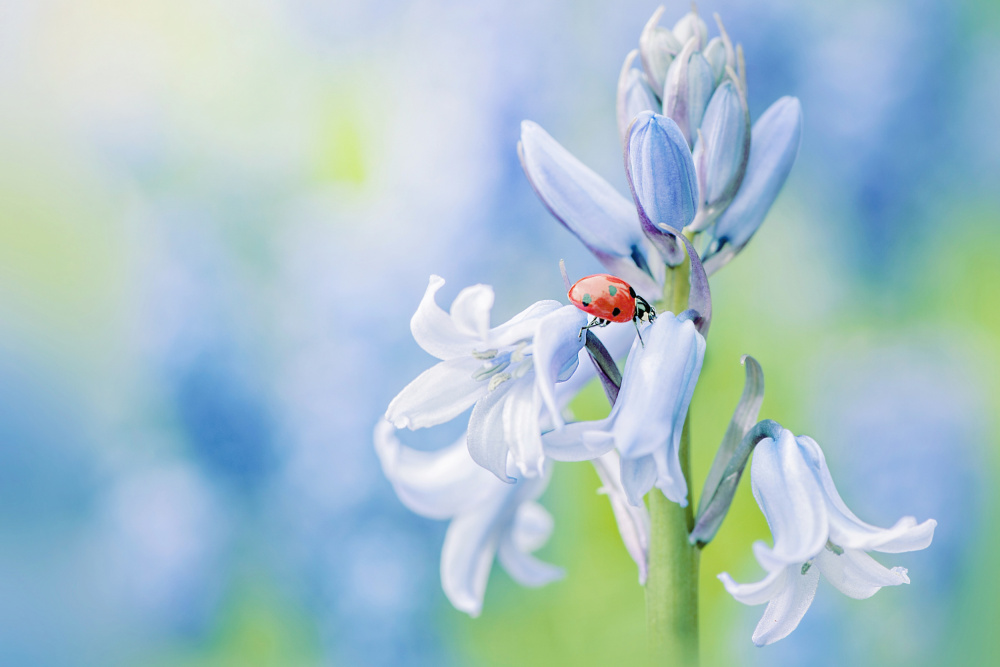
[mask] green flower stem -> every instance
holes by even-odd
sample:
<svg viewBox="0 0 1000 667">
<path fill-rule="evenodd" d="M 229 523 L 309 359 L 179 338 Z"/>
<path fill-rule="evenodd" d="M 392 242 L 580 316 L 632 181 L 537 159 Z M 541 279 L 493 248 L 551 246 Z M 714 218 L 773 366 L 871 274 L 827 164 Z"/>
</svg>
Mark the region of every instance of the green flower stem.
<svg viewBox="0 0 1000 667">
<path fill-rule="evenodd" d="M 699 661 L 698 602 L 699 550 L 687 540 L 694 523 L 692 503 L 683 508 L 669 500 L 655 487 L 648 495 L 651 529 L 649 549 L 649 569 L 646 587 L 646 612 L 652 665 L 698 666 Z M 686 309 L 689 290 L 689 262 L 684 262 L 668 272 L 663 299 L 655 305 L 657 311 L 678 314 Z M 686 418 L 680 442 L 680 462 L 683 473 L 690 485 L 690 423 Z"/>
</svg>

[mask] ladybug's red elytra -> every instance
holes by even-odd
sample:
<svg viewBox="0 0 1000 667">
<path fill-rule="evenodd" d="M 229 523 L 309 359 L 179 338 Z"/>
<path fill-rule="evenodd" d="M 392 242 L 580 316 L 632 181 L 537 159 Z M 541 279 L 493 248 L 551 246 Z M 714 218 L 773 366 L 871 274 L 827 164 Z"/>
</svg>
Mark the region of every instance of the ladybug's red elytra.
<svg viewBox="0 0 1000 667">
<path fill-rule="evenodd" d="M 581 329 L 581 333 L 588 328 L 606 326 L 612 322 L 623 322 L 634 321 L 638 333 L 638 324 L 643 318 L 651 322 L 656 318 L 655 312 L 648 302 L 636 293 L 630 285 L 618 277 L 606 274 L 596 274 L 579 279 L 569 290 L 568 297 L 572 304 L 594 317 L 590 323 Z"/>
</svg>

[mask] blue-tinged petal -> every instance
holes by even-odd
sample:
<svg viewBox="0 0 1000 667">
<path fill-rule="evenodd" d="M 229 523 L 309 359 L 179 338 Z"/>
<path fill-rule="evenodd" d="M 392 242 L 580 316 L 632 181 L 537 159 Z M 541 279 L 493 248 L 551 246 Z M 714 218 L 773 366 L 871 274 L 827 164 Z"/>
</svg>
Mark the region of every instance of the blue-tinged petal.
<svg viewBox="0 0 1000 667">
<path fill-rule="evenodd" d="M 581 334 L 581 328 L 587 324 L 587 316 L 575 306 L 564 306 L 542 319 L 534 338 L 532 355 L 537 387 L 548 410 L 553 424 L 557 428 L 565 425 L 555 393 L 556 384 L 567 368 L 579 363 L 579 354 L 584 345 L 584 338 Z"/>
<path fill-rule="evenodd" d="M 783 97 L 770 106 L 753 126 L 749 156 L 744 178 L 739 190 L 729 206 L 718 219 L 712 233 L 715 239 L 714 247 L 710 248 L 705 260 L 706 270 L 711 274 L 720 268 L 745 246 L 761 224 L 783 185 L 796 158 L 800 142 L 802 117 L 801 106 L 797 97 Z"/>
<path fill-rule="evenodd" d="M 491 310 L 494 303 L 494 291 L 490 285 L 479 284 L 462 289 L 454 300 L 450 309 L 450 315 L 460 332 L 480 340 L 485 340 L 490 328 L 490 322 Z"/>
<path fill-rule="evenodd" d="M 667 499 L 678 504 L 682 507 L 686 507 L 688 503 L 687 496 L 688 490 L 686 481 L 680 463 L 679 457 L 675 452 L 658 450 L 652 454 L 657 470 L 657 477 L 655 485 L 664 495 Z"/>
<path fill-rule="evenodd" d="M 827 549 L 816 557 L 814 564 L 828 581 L 844 594 L 855 599 L 867 599 L 873 595 L 882 587 L 910 583 L 906 569 L 901 567 L 887 568 L 883 566 L 862 550 L 846 549 L 839 554 Z"/>
<path fill-rule="evenodd" d="M 443 449 L 429 452 L 415 450 L 401 444 L 395 434 L 395 428 L 387 422 L 381 420 L 375 429 L 374 438 L 375 448 L 385 474 L 393 486 L 401 502 L 414 512 L 428 518 L 439 519 L 449 518 L 471 504 L 475 504 L 485 494 L 501 485 L 488 472 L 473 462 L 468 452 L 464 435 L 452 445 Z"/>
<path fill-rule="evenodd" d="M 607 430 L 608 420 L 578 422 L 564 426 L 563 428 L 545 433 L 542 437 L 543 446 L 546 456 L 557 461 L 583 461 L 592 460 L 607 453 L 613 449 L 614 445 L 613 437 Z"/>
<path fill-rule="evenodd" d="M 763 567 L 769 571 L 785 565 L 804 563 L 819 553 L 829 538 L 828 517 L 823 492 L 792 433 L 785 429 L 777 440 L 767 438 L 759 442 L 754 452 L 751 468 L 751 484 L 754 495 L 766 518 L 774 540 L 773 549 L 755 544 L 755 554 Z"/>
<path fill-rule="evenodd" d="M 541 396 L 535 383 L 526 378 L 514 382 L 503 401 L 502 415 L 504 439 L 521 476 L 536 476 L 542 473 L 544 458 L 539 421 L 539 416 L 542 403 Z"/>
<path fill-rule="evenodd" d="M 638 50 L 633 50 L 627 56 L 619 77 L 617 92 L 616 111 L 618 127 L 621 139 L 624 144 L 627 137 L 627 131 L 631 122 L 640 112 L 648 110 L 656 112 L 660 111 L 660 105 L 642 73 L 633 66 L 638 55 Z"/>
<path fill-rule="evenodd" d="M 684 42 L 678 41 L 671 31 L 658 25 L 665 8 L 661 5 L 647 22 L 639 38 L 639 49 L 642 65 L 647 77 L 649 85 L 658 93 L 663 90 L 664 82 L 668 69 L 673 59 L 682 49 Z"/>
<path fill-rule="evenodd" d="M 543 300 L 533 304 L 516 315 L 506 322 L 490 330 L 486 339 L 479 347 L 490 349 L 506 348 L 522 342 L 530 342 L 536 333 L 539 325 L 544 317 L 563 307 L 563 303 L 553 300 Z"/>
<path fill-rule="evenodd" d="M 533 188 L 553 215 L 593 251 L 617 257 L 629 257 L 642 238 L 634 206 L 602 178 L 578 160 L 539 126 L 531 121 L 522 121 L 519 151 L 523 168 Z"/>
<path fill-rule="evenodd" d="M 689 147 L 693 146 L 694 139 L 714 89 L 715 79 L 711 66 L 701 53 L 696 52 L 696 38 L 688 41 L 680 54 L 671 64 L 665 80 L 662 98 L 663 115 L 673 119 L 679 127 Z"/>
<path fill-rule="evenodd" d="M 490 570 L 500 542 L 518 496 L 518 485 L 512 484 L 496 491 L 454 518 L 449 525 L 442 550 L 441 569 L 442 587 L 450 602 L 458 609 L 474 617 L 480 613 Z"/>
<path fill-rule="evenodd" d="M 847 507 L 835 486 L 822 450 L 814 440 L 807 436 L 798 436 L 797 441 L 804 453 L 825 495 L 828 507 L 831 541 L 846 549 L 876 550 L 888 553 L 897 553 L 923 549 L 931 544 L 936 523 L 933 519 L 917 524 L 915 517 L 904 517 L 890 528 L 881 528 L 862 521 Z"/>
<path fill-rule="evenodd" d="M 716 90 L 707 108 L 701 128 L 700 146 L 694 152 L 704 151 L 704 181 L 700 183 L 701 202 L 707 206 L 714 206 L 730 201 L 742 182 L 750 147 L 750 137 L 747 112 L 740 95 L 733 82 L 727 80 Z"/>
<path fill-rule="evenodd" d="M 420 347 L 437 358 L 444 360 L 467 355 L 474 349 L 479 341 L 468 329 L 460 328 L 450 315 L 438 306 L 435 299 L 436 294 L 445 282 L 443 278 L 432 274 L 427 290 L 410 322 L 412 335 Z"/>
<path fill-rule="evenodd" d="M 621 458 L 621 484 L 629 503 L 634 506 L 644 506 L 643 498 L 654 486 L 657 474 L 656 464 L 652 455 L 647 455 L 636 458 Z"/>
<path fill-rule="evenodd" d="M 715 88 L 715 78 L 711 67 L 702 54 L 698 53 L 691 57 L 689 64 L 688 79 L 688 91 L 687 104 L 689 145 L 692 145 L 698 129 L 702 124 L 704 115 Z"/>
<path fill-rule="evenodd" d="M 771 600 L 755 630 L 752 640 L 756 646 L 764 646 L 784 638 L 795 629 L 808 609 L 815 595 L 820 574 L 818 568 L 810 567 L 803 573 L 800 568 L 787 568 L 785 583 L 778 596 Z"/>
<path fill-rule="evenodd" d="M 630 503 L 621 482 L 621 469 L 619 455 L 614 452 L 610 452 L 592 461 L 602 483 L 602 487 L 597 491 L 608 497 L 620 533 L 627 551 L 636 563 L 638 569 L 640 585 L 645 585 L 648 574 L 648 556 L 650 525 L 649 514 L 644 504 L 635 505 Z"/>
<path fill-rule="evenodd" d="M 505 429 L 504 418 L 505 400 L 512 384 L 508 380 L 491 390 L 476 403 L 470 417 L 467 436 L 469 454 L 476 463 L 492 473 L 500 480 L 506 482 L 515 481 L 507 473 L 507 460 L 510 447 Z"/>
<path fill-rule="evenodd" d="M 728 573 L 722 573 L 717 576 L 727 591 L 738 601 L 744 604 L 751 605 L 763 604 L 780 595 L 782 591 L 789 584 L 788 577 L 793 569 L 788 567 L 782 567 L 769 572 L 762 580 L 748 584 L 740 584 L 734 581 Z"/>
<path fill-rule="evenodd" d="M 649 112 L 642 112 L 632 123 L 625 152 L 626 173 L 644 231 L 651 236 L 664 234 L 659 224 L 681 229 L 691 222 L 697 209 L 698 189 L 691 153 L 676 123 L 667 117 Z"/>
<path fill-rule="evenodd" d="M 725 72 L 725 68 L 727 64 L 727 55 L 725 45 L 721 37 L 714 37 L 708 43 L 703 52 L 704 57 L 711 67 L 716 85 L 720 82 Z"/>
<path fill-rule="evenodd" d="M 679 456 L 679 443 L 685 418 L 701 368 L 705 349 L 705 341 L 691 321 L 681 321 L 668 312 L 661 315 L 643 331 L 644 346 L 636 341 L 627 360 L 619 396 L 611 415 L 616 448 L 622 455 L 624 468 L 626 460 L 661 452 L 666 456 L 668 470 L 679 470 L 679 464 L 672 461 Z M 686 497 L 686 484 L 681 475 L 679 480 L 672 475 L 671 483 L 679 488 L 683 484 Z"/>
<path fill-rule="evenodd" d="M 404 388 L 389 404 L 385 417 L 398 428 L 418 429 L 436 425 L 449 421 L 465 411 L 487 393 L 487 382 L 476 379 L 475 374 L 484 366 L 482 361 L 470 356 L 442 361 L 421 374 Z"/>
<path fill-rule="evenodd" d="M 698 50 L 702 49 L 706 42 L 707 38 L 707 26 L 696 11 L 692 10 L 677 21 L 672 30 L 672 33 L 681 44 L 685 44 L 692 38 L 696 39 L 695 45 Z"/>
<path fill-rule="evenodd" d="M 538 479 L 524 480 L 525 491 L 530 490 L 531 494 L 522 492 L 522 500 L 508 534 L 512 545 L 521 552 L 528 553 L 538 550 L 546 544 L 553 530 L 554 522 L 550 513 L 538 503 L 526 498 L 534 499 L 540 496 L 548 480 L 548 476 Z"/>
<path fill-rule="evenodd" d="M 589 358 L 588 352 L 584 349 L 579 352 L 579 368 L 568 380 L 556 386 L 557 405 L 566 405 L 588 383 L 596 377 L 595 369 Z M 633 327 L 623 326 L 611 326 L 604 328 L 591 330 L 602 342 L 612 358 L 619 361 L 624 359 L 636 337 L 636 332 Z"/>
<path fill-rule="evenodd" d="M 553 527 L 552 517 L 545 509 L 535 502 L 525 502 L 520 505 L 514 518 L 512 526 L 501 539 L 498 552 L 498 560 L 510 576 L 521 585 L 533 587 L 543 586 L 566 575 L 563 569 L 541 561 L 530 554 L 545 544 L 551 534 Z"/>
</svg>

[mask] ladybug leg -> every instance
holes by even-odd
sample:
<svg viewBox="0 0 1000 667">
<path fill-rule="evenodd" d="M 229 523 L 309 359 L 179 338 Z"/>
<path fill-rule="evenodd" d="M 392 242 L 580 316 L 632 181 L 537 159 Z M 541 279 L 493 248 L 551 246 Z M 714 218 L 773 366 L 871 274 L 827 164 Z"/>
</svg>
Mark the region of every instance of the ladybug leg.
<svg viewBox="0 0 1000 667">
<path fill-rule="evenodd" d="M 583 335 L 583 332 L 589 329 L 596 327 L 604 327 L 608 326 L 611 322 L 610 321 L 595 317 L 592 321 L 585 326 L 581 328 L 578 338 Z"/>
<path fill-rule="evenodd" d="M 587 330 L 596 327 L 601 326 L 602 319 L 598 318 L 594 318 L 594 319 L 590 321 L 586 326 L 581 327 L 578 337 L 582 337 L 583 333 Z"/>
<path fill-rule="evenodd" d="M 644 342 L 641 336 L 641 333 L 638 324 L 638 318 L 634 318 L 633 321 L 634 325 L 636 329 L 637 335 L 639 339 L 642 346 L 644 347 Z"/>
</svg>

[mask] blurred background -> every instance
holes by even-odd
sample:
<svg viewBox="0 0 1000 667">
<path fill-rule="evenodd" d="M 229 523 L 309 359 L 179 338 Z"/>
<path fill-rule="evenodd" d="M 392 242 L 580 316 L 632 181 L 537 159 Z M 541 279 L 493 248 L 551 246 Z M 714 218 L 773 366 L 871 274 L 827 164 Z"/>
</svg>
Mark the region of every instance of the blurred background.
<svg viewBox="0 0 1000 667">
<path fill-rule="evenodd" d="M 432 272 L 446 277 L 441 303 L 476 281 L 496 286 L 495 323 L 540 298 L 562 298 L 559 258 L 578 276 L 598 270 L 597 262 L 540 206 L 521 172 L 515 150 L 521 120 L 529 117 L 626 193 L 613 106 L 618 70 L 656 4 L 649 2 L 248 1 L 0 0 L 0 663 L 12 665 L 629 665 L 644 646 L 643 594 L 593 470 L 585 464 L 561 464 L 543 501 L 557 519 L 554 537 L 539 555 L 568 569 L 568 578 L 541 590 L 521 589 L 495 567 L 480 619 L 452 610 L 439 588 L 438 561 L 445 525 L 407 513 L 382 477 L 371 443 L 371 429 L 394 394 L 433 361 L 412 342 L 407 324 Z M 990 0 L 889 0 L 824 3 L 718 1 L 699 4 L 704 17 L 717 10 L 746 53 L 752 115 L 785 93 L 801 97 L 806 121 L 800 158 L 770 217 L 743 255 L 714 278 L 715 322 L 693 415 L 695 490 L 701 483 L 742 387 L 741 353 L 756 355 L 768 376 L 763 414 L 821 442 L 845 500 L 863 519 L 887 526 L 906 513 L 940 522 L 932 548 L 880 560 L 910 568 L 911 585 L 885 589 L 868 601 L 849 600 L 824 582 L 798 631 L 776 645 L 756 650 L 749 638 L 763 608 L 738 605 L 714 577 L 723 570 L 746 582 L 761 576 L 749 546 L 768 531 L 744 481 L 732 514 L 701 560 L 704 664 L 984 664 L 999 653 L 1000 582 L 990 570 L 1000 549 L 996 398 L 1000 381 L 1000 125 L 1000 6 Z M 450 443 L 460 424 L 405 436 L 425 449 Z M 595 417 L 608 408 L 592 386 L 574 405 L 578 414 Z M 667 6 L 668 26 L 689 8 L 678 1 Z"/>
</svg>

